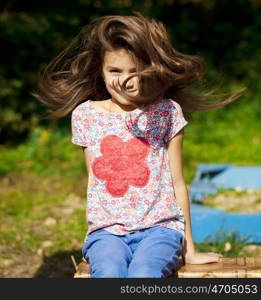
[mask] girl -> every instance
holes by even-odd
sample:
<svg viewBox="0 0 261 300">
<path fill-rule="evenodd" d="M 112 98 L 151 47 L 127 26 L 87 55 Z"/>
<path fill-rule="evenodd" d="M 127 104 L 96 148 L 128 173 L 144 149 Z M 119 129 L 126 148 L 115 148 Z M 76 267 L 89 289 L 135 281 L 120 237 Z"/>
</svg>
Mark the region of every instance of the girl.
<svg viewBox="0 0 261 300">
<path fill-rule="evenodd" d="M 91 277 L 169 277 L 177 266 L 179 255 L 183 256 L 184 262 L 194 264 L 217 262 L 222 255 L 215 253 L 199 253 L 195 251 L 192 235 L 188 194 L 182 171 L 182 149 L 184 128 L 188 123 L 188 114 L 196 110 L 206 110 L 221 107 L 237 99 L 242 90 L 220 103 L 207 103 L 204 98 L 217 96 L 212 94 L 200 95 L 193 93 L 187 89 L 202 77 L 204 72 L 204 60 L 199 56 L 191 56 L 183 54 L 174 49 L 163 24 L 134 11 L 134 16 L 104 16 L 91 21 L 89 25 L 85 26 L 71 44 L 47 66 L 41 77 L 42 94 L 33 95 L 50 108 L 47 119 L 53 119 L 65 116 L 71 112 L 72 142 L 83 147 L 88 175 L 88 187 L 87 191 L 88 203 L 87 211 L 88 229 L 85 238 L 82 251 L 83 256 L 90 264 Z"/>
</svg>

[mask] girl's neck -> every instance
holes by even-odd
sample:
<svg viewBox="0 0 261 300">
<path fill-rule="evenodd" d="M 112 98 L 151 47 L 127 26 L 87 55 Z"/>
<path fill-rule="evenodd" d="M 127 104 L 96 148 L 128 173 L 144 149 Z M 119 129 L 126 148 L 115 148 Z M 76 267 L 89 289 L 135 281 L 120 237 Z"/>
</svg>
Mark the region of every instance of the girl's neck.
<svg viewBox="0 0 261 300">
<path fill-rule="evenodd" d="M 130 112 L 138 108 L 132 105 L 123 105 L 115 101 L 115 100 L 111 98 L 107 100 L 109 100 L 109 111 L 112 112 L 117 112 L 115 113 L 122 112 Z"/>
</svg>

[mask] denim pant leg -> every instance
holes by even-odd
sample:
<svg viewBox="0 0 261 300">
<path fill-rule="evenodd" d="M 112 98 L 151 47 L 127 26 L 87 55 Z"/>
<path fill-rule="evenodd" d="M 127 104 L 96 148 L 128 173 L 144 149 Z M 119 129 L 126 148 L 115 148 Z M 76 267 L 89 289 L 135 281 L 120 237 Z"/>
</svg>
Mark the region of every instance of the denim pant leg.
<svg viewBox="0 0 261 300">
<path fill-rule="evenodd" d="M 133 255 L 133 257 L 128 270 L 128 278 L 147 278 L 152 277 L 157 278 L 161 278 L 170 276 L 176 268 L 178 263 L 178 259 L 182 252 L 183 235 L 178 231 L 161 226 L 156 226 L 149 229 L 144 232 L 144 238 L 140 242 L 137 247 Z"/>
<path fill-rule="evenodd" d="M 101 229 L 91 233 L 84 244 L 82 251 L 83 257 L 89 262 L 90 266 L 90 272 L 91 278 L 127 278 L 128 266 L 132 257 L 132 253 L 129 247 L 124 241 L 122 236 L 115 235 L 105 230 Z"/>
</svg>

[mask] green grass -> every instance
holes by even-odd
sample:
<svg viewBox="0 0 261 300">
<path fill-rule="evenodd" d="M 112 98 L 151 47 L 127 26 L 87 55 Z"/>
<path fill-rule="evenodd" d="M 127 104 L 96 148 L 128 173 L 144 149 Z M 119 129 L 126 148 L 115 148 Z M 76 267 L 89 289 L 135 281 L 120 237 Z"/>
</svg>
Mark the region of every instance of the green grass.
<svg viewBox="0 0 261 300">
<path fill-rule="evenodd" d="M 1 177 L 12 172 L 30 171 L 35 173 L 42 177 L 53 176 L 61 176 L 64 174 L 68 177 L 74 177 L 85 171 L 85 167 L 83 163 L 83 156 L 79 154 L 80 146 L 77 152 L 74 145 L 70 143 L 70 138 L 67 133 L 66 137 L 63 131 L 56 130 L 53 132 L 48 128 L 37 127 L 32 129 L 31 133 L 28 139 L 25 143 L 20 145 L 15 149 L 4 146 L 0 147 L 1 162 L 0 165 L 0 175 Z"/>
<path fill-rule="evenodd" d="M 238 257 L 239 255 L 243 250 L 250 237 L 251 236 L 240 236 L 238 232 L 236 231 L 225 232 L 222 228 L 217 233 L 211 236 L 209 236 L 201 243 L 196 246 L 197 250 L 201 252 L 214 252 L 219 253 L 225 256 L 226 257 Z"/>
<path fill-rule="evenodd" d="M 220 110 L 219 113 L 214 111 L 202 112 L 197 112 L 193 121 L 186 127 L 184 145 L 184 166 L 185 176 L 189 182 L 194 178 L 196 165 L 200 163 L 230 163 L 236 165 L 261 165 L 261 159 L 260 155 L 261 151 L 260 128 L 259 122 L 254 112 L 247 107 L 243 107 L 239 106 L 241 117 L 237 115 L 238 113 L 236 109 L 227 112 Z"/>
<path fill-rule="evenodd" d="M 54 246 L 49 249 L 50 253 L 64 250 L 66 248 L 70 249 L 72 239 L 81 241 L 83 238 L 83 234 L 86 229 L 85 219 L 85 198 L 84 191 L 79 190 L 79 197 L 73 192 L 73 186 L 77 188 L 77 185 L 70 185 L 70 179 L 61 177 L 39 178 L 31 172 L 26 174 L 20 175 L 19 182 L 14 185 L 7 184 L 1 187 L 1 211 L 0 215 L 2 222 L 0 230 L 1 242 L 2 245 L 7 244 L 15 248 L 27 248 L 34 251 L 40 248 L 42 243 L 47 240 L 54 242 Z M 50 217 L 56 220 L 56 224 L 52 225 L 45 225 L 45 220 Z M 73 207 L 73 197 L 79 198 L 77 206 Z M 83 180 L 78 178 L 78 184 L 84 186 Z M 62 213 L 67 210 L 69 213 Z M 59 180 L 59 185 L 55 186 Z M 72 204 L 69 203 L 72 198 Z M 73 196 L 70 199 L 69 195 Z M 10 176 L 7 178 L 14 178 Z"/>
</svg>

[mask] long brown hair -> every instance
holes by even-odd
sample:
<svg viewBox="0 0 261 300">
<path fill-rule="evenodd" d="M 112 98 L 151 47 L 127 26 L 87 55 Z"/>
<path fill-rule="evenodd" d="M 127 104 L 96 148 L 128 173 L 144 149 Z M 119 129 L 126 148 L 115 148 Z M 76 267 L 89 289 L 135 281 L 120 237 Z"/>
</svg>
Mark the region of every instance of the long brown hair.
<svg viewBox="0 0 261 300">
<path fill-rule="evenodd" d="M 119 93 L 131 101 L 138 107 L 153 103 L 163 97 L 169 98 L 178 102 L 182 108 L 185 116 L 190 117 L 191 112 L 199 110 L 210 110 L 225 106 L 240 97 L 245 88 L 241 89 L 235 93 L 213 94 L 213 92 L 201 93 L 193 91 L 194 84 L 199 83 L 205 73 L 206 64 L 202 56 L 196 55 L 186 55 L 179 52 L 173 47 L 166 30 L 162 22 L 147 18 L 138 12 L 134 12 L 134 16 L 121 16 L 115 15 L 99 17 L 91 21 L 88 25 L 84 26 L 68 47 L 52 60 L 39 75 L 39 87 L 40 91 L 31 93 L 35 97 L 44 105 L 48 107 L 47 114 L 43 119 L 57 119 L 68 115 L 78 105 L 88 99 L 97 100 L 103 100 L 110 97 L 102 77 L 103 60 L 105 52 L 124 48 L 132 58 L 137 68 L 137 72 L 129 76 L 123 83 L 120 89 L 115 88 Z M 139 96 L 130 96 L 125 89 L 127 81 L 134 76 L 138 76 L 140 85 Z M 217 102 L 205 101 L 209 98 L 229 96 L 226 100 Z"/>
</svg>

